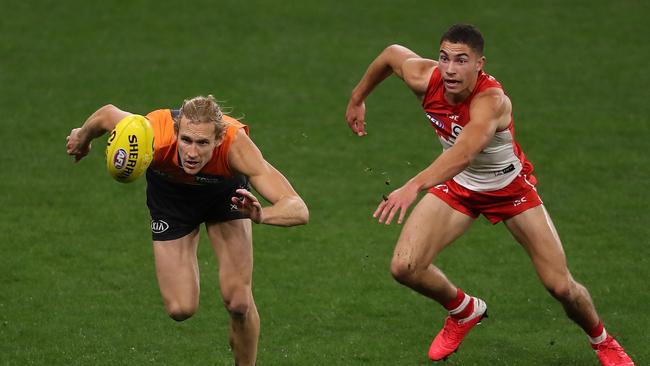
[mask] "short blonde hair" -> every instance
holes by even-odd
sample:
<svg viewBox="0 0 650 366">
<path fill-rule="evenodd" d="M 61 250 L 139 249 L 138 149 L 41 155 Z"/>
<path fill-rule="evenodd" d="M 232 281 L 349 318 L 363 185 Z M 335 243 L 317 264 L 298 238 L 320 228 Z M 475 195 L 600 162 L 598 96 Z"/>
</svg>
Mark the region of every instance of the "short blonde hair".
<svg viewBox="0 0 650 366">
<path fill-rule="evenodd" d="M 180 120 L 184 117 L 189 120 L 189 123 L 214 123 L 215 127 L 215 136 L 216 140 L 220 140 L 226 132 L 226 124 L 223 119 L 224 114 L 215 98 L 211 95 L 206 96 L 197 96 L 193 98 L 185 100 L 180 108 L 180 113 L 174 120 L 174 126 L 176 134 L 178 134 Z"/>
</svg>

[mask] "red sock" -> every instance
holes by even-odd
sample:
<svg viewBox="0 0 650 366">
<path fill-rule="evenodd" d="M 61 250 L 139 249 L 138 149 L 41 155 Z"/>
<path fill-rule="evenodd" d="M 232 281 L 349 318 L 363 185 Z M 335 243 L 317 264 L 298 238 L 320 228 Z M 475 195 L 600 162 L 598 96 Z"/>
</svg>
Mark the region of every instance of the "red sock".
<svg viewBox="0 0 650 366">
<path fill-rule="evenodd" d="M 457 293 L 456 298 L 444 306 L 448 310 L 451 317 L 457 319 L 462 319 L 467 317 L 471 315 L 474 309 L 474 302 L 470 296 L 466 294 L 459 288 L 457 288 Z"/>
<path fill-rule="evenodd" d="M 596 344 L 600 343 L 606 339 L 607 335 L 602 320 L 599 320 L 598 324 L 592 329 L 588 332 L 587 332 L 589 337 L 592 344 Z"/>
</svg>

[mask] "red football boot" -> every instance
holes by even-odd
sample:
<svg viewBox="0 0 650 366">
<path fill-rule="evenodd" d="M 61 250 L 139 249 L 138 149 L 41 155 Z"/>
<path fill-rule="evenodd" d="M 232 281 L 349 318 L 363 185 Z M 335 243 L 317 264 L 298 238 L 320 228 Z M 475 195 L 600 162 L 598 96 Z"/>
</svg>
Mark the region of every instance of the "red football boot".
<svg viewBox="0 0 650 366">
<path fill-rule="evenodd" d="M 609 335 L 604 341 L 596 345 L 592 344 L 592 347 L 595 351 L 600 363 L 604 366 L 634 366 L 633 362 L 620 345 L 614 338 Z"/>
<path fill-rule="evenodd" d="M 476 324 L 480 323 L 483 318 L 487 316 L 487 307 L 484 301 L 475 297 L 471 297 L 474 302 L 474 310 L 471 315 L 463 319 L 458 320 L 449 316 L 446 318 L 444 326 L 434 339 L 430 347 L 428 355 L 431 360 L 436 361 L 445 359 L 451 354 L 456 351 L 463 339 Z"/>
</svg>

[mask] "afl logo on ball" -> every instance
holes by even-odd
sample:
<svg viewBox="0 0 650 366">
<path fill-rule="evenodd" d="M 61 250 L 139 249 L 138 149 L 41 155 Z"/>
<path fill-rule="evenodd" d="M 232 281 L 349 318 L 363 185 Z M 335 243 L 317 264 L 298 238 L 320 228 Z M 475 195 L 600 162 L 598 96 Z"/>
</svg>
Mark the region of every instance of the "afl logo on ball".
<svg viewBox="0 0 650 366">
<path fill-rule="evenodd" d="M 127 155 L 126 151 L 124 149 L 120 148 L 114 153 L 113 162 L 114 165 L 117 170 L 118 168 L 118 170 L 123 168 L 125 164 Z"/>
<path fill-rule="evenodd" d="M 152 220 L 151 223 L 151 229 L 152 233 L 157 234 L 163 233 L 164 232 L 169 228 L 169 224 L 162 220 Z"/>
</svg>

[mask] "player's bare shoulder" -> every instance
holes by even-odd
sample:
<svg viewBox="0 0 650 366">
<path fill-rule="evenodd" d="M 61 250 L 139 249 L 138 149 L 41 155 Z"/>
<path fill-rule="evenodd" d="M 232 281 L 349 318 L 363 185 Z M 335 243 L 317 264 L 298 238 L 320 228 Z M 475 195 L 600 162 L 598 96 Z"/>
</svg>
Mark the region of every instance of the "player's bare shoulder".
<svg viewBox="0 0 650 366">
<path fill-rule="evenodd" d="M 252 142 L 252 141 L 246 132 L 245 129 L 241 128 L 239 128 L 236 133 L 234 138 L 233 143 L 235 143 L 238 141 L 245 140 L 243 141 L 248 141 Z"/>
<path fill-rule="evenodd" d="M 238 129 L 233 138 L 229 151 L 229 160 L 245 157 L 246 153 L 250 151 L 250 149 L 258 149 L 254 143 L 247 134 L 244 129 Z"/>
<path fill-rule="evenodd" d="M 406 60 L 402 66 L 403 74 L 403 78 L 407 85 L 418 95 L 424 95 L 427 89 L 429 82 L 434 71 L 438 64 L 439 63 L 435 60 L 417 57 L 418 58 L 410 58 Z"/>
<path fill-rule="evenodd" d="M 248 135 L 244 129 L 240 129 L 236 132 L 228 153 L 228 161 L 231 167 L 235 169 L 238 172 L 250 176 L 252 172 L 258 169 L 258 165 L 263 161 L 262 154 L 256 145 Z"/>
</svg>

